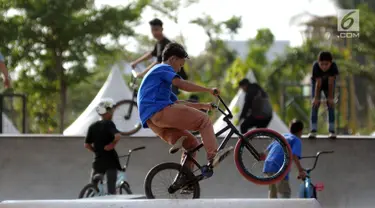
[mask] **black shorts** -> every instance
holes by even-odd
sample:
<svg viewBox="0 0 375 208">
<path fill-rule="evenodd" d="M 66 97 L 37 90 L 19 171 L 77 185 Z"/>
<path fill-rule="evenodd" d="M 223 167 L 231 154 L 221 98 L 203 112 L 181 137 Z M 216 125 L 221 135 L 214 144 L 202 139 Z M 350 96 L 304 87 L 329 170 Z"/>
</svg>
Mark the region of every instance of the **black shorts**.
<svg viewBox="0 0 375 208">
<path fill-rule="evenodd" d="M 267 117 L 260 119 L 261 118 L 256 118 L 249 116 L 251 117 L 246 118 L 243 122 L 240 127 L 241 134 L 243 134 L 245 133 L 250 129 L 254 127 L 257 128 L 267 128 L 272 119 L 272 115 L 271 117 Z"/>
</svg>

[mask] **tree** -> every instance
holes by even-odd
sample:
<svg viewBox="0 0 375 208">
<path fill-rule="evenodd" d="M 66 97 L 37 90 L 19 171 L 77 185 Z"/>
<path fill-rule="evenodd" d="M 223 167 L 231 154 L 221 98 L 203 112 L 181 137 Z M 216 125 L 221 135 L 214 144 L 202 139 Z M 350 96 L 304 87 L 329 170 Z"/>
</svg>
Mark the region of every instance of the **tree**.
<svg viewBox="0 0 375 208">
<path fill-rule="evenodd" d="M 56 116 L 54 112 L 58 109 L 55 103 L 59 100 L 59 132 L 64 131 L 64 118 L 67 101 L 67 89 L 77 84 L 91 76 L 90 68 L 87 64 L 89 58 L 95 62 L 99 54 L 111 54 L 120 50 L 118 39 L 123 36 L 130 36 L 134 34 L 132 27 L 139 18 L 142 10 L 149 2 L 148 0 L 139 0 L 124 7 L 114 7 L 106 6 L 100 9 L 95 8 L 93 0 L 43 0 L 35 1 L 31 0 L 15 1 L 0 0 L 0 13 L 5 14 L 11 11 L 17 11 L 16 15 L 10 15 L 0 18 L 0 28 L 1 34 L 0 41 L 2 50 L 10 61 L 10 67 L 19 69 L 18 79 L 14 88 L 25 91 L 28 95 L 30 113 L 34 122 L 41 126 L 41 130 L 45 130 L 48 125 L 55 125 Z M 114 44 L 109 44 L 102 41 L 104 37 L 114 42 Z"/>
<path fill-rule="evenodd" d="M 206 15 L 205 16 L 192 20 L 191 23 L 197 24 L 203 28 L 205 32 L 209 39 L 206 48 L 205 52 L 198 57 L 192 61 L 192 64 L 190 73 L 198 82 L 221 88 L 224 87 L 223 82 L 225 80 L 226 70 L 232 63 L 236 57 L 236 52 L 228 48 L 226 42 L 221 39 L 224 30 L 228 30 L 231 33 L 236 33 L 241 25 L 241 19 L 237 17 L 232 17 L 225 21 L 219 22 L 215 22 L 210 16 Z M 229 97 L 232 95 L 223 93 L 224 98 Z"/>
</svg>

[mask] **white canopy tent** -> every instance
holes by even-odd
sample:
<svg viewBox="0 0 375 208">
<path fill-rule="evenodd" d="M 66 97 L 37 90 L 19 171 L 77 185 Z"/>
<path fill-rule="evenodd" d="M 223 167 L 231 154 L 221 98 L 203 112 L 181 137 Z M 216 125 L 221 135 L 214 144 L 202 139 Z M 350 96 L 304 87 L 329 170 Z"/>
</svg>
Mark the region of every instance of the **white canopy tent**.
<svg viewBox="0 0 375 208">
<path fill-rule="evenodd" d="M 2 116 L 2 130 L 3 134 L 20 134 L 20 132 L 18 130 L 7 116 L 3 113 Z"/>
<path fill-rule="evenodd" d="M 232 121 L 237 120 L 239 115 L 239 113 L 235 113 L 232 111 L 236 108 L 237 108 L 241 110 L 244 102 L 245 93 L 241 90 L 239 90 L 236 95 L 233 99 L 228 107 L 232 112 L 233 113 L 233 117 Z M 268 128 L 276 131 L 279 133 L 287 133 L 289 132 L 288 128 L 275 112 L 273 112 L 273 117 L 268 127 Z M 214 124 L 214 128 L 215 132 L 217 132 L 224 128 L 227 124 L 223 120 L 224 116 L 222 114 Z M 246 77 L 252 82 L 257 82 L 257 81 L 252 71 L 250 70 L 247 75 Z M 236 138 L 236 135 L 231 136 Z"/>
<path fill-rule="evenodd" d="M 63 133 L 64 135 L 79 136 L 85 136 L 87 132 L 89 126 L 94 122 L 100 119 L 100 117 L 96 112 L 95 108 L 102 98 L 112 98 L 116 102 L 126 99 L 132 99 L 132 92 L 126 84 L 123 78 L 123 73 L 121 73 L 119 67 L 112 67 L 111 73 L 109 75 L 106 81 L 96 96 L 93 100 L 85 110 Z M 131 136 L 145 137 L 156 136 L 150 129 L 143 129 Z M 139 120 L 139 116 L 137 110 L 135 113 L 133 110 L 130 120 Z M 134 125 L 134 121 L 128 124 L 130 125 Z M 117 127 L 120 129 L 122 127 Z M 126 122 L 123 123 L 126 125 Z"/>
</svg>

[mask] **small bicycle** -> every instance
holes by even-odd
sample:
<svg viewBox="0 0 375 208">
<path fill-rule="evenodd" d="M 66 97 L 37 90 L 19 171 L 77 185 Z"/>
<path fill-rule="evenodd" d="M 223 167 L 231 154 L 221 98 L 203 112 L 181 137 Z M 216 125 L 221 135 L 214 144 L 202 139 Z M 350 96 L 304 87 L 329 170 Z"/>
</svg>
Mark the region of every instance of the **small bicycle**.
<svg viewBox="0 0 375 208">
<path fill-rule="evenodd" d="M 122 135 L 128 136 L 132 135 L 136 133 L 140 130 L 142 126 L 138 115 L 138 108 L 136 100 L 138 91 L 137 77 L 137 73 L 134 69 L 133 71 L 132 69 L 131 84 L 130 86 L 133 91 L 131 99 L 127 99 L 123 100 L 117 102 L 114 108 L 113 120 L 116 125 L 116 126 Z M 130 127 L 130 129 L 126 129 L 126 127 Z M 134 117 L 133 113 L 137 114 Z"/>
<path fill-rule="evenodd" d="M 97 174 L 93 176 L 93 183 L 90 183 L 85 186 L 84 187 L 80 192 L 78 198 L 86 198 L 99 196 L 103 196 L 107 195 L 106 188 L 105 189 L 106 183 L 106 182 L 103 174 Z M 128 165 L 129 165 L 129 161 L 132 153 L 139 150 L 145 149 L 145 146 L 142 146 L 129 150 L 128 154 L 121 156 L 118 157 L 121 158 L 127 158 L 126 163 L 126 165 L 124 166 L 122 171 L 118 171 L 116 185 L 116 187 L 118 194 L 132 194 L 129 183 L 127 182 L 126 173 L 125 175 Z"/>
<path fill-rule="evenodd" d="M 318 152 L 315 156 L 308 156 L 302 157 L 302 159 L 313 158 L 315 158 L 314 164 L 312 168 L 308 169 L 305 169 L 306 173 L 306 177 L 300 185 L 299 194 L 299 198 L 313 198 L 317 199 L 317 191 L 321 191 L 324 189 L 324 185 L 322 184 L 315 184 L 315 186 L 312 182 L 311 175 L 311 173 L 315 168 L 320 155 L 323 154 L 327 154 L 334 153 L 334 151 L 320 151 L 322 152 Z"/>
<path fill-rule="evenodd" d="M 218 137 L 228 130 L 230 130 L 218 148 L 218 150 L 224 149 L 230 139 L 234 133 L 239 137 L 234 152 L 234 158 L 236 166 L 241 175 L 248 180 L 256 184 L 266 185 L 278 182 L 287 174 L 291 166 L 291 150 L 289 144 L 282 135 L 270 129 L 257 129 L 250 131 L 243 135 L 239 131 L 230 121 L 233 117 L 232 113 L 220 96 L 217 96 L 220 102 L 218 105 L 212 104 L 212 107 L 221 112 L 224 116 L 223 120 L 227 123 L 227 126 L 215 134 Z M 200 188 L 199 181 L 209 178 L 213 175 L 213 167 L 208 164 L 202 166 L 194 159 L 193 154 L 204 146 L 201 144 L 191 151 L 184 151 L 184 156 L 181 164 L 169 162 L 156 165 L 146 175 L 144 184 L 145 194 L 148 199 L 159 198 L 163 198 L 165 197 L 156 195 L 163 191 L 166 192 L 159 195 L 165 194 L 169 198 L 177 198 L 177 190 L 185 199 L 188 194 L 193 195 L 188 198 L 200 198 Z M 262 173 L 258 176 L 248 170 L 245 165 L 244 158 L 251 154 L 258 161 L 262 161 L 261 153 L 263 153 L 264 148 L 259 153 L 251 143 L 252 140 L 257 139 L 263 139 L 265 138 L 271 138 L 280 144 L 284 153 L 284 162 L 279 171 L 273 175 L 267 175 Z M 171 173 L 167 175 L 168 182 L 161 182 L 167 186 L 162 188 L 157 188 L 158 192 L 153 190 L 157 184 L 155 176 L 164 171 L 174 171 L 178 173 Z M 182 148 L 183 138 L 181 138 L 169 150 L 170 154 L 173 154 Z M 195 170 L 190 170 L 186 165 L 188 161 L 193 163 L 199 169 Z M 226 113 L 218 106 L 221 102 L 228 113 Z M 229 155 L 229 153 L 223 155 L 219 158 L 219 162 Z M 185 190 L 189 190 L 189 193 L 187 194 Z M 197 176 L 195 172 L 200 172 Z M 172 175 L 178 175 L 175 177 Z"/>
</svg>

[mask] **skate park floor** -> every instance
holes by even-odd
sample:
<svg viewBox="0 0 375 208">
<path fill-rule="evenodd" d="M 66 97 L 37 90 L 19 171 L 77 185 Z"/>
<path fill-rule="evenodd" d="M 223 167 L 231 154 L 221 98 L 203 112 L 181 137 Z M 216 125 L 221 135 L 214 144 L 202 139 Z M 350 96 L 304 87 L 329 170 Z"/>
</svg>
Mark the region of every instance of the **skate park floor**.
<svg viewBox="0 0 375 208">
<path fill-rule="evenodd" d="M 81 188 L 88 182 L 91 169 L 92 154 L 83 147 L 84 137 L 71 137 L 43 136 L 39 135 L 18 137 L 7 137 L 3 135 L 0 139 L 0 200 L 54 199 L 76 199 Z M 371 179 L 375 173 L 375 154 L 373 150 L 375 140 L 370 138 L 354 139 L 339 138 L 335 140 L 321 138 L 314 140 L 303 139 L 303 155 L 315 155 L 316 151 L 329 150 L 335 150 L 333 155 L 323 155 L 319 160 L 317 168 L 312 174 L 313 181 L 325 183 L 325 188 L 323 192 L 318 192 L 318 200 L 323 207 L 372 207 L 375 202 L 373 195 L 375 182 Z M 129 149 L 146 145 L 146 149 L 134 153 L 131 158 L 127 175 L 132 191 L 136 194 L 143 194 L 143 181 L 148 171 L 157 164 L 163 162 L 179 161 L 180 153 L 171 156 L 168 152 L 169 146 L 158 138 L 123 138 L 116 148 L 119 154 L 126 154 Z M 268 187 L 254 184 L 244 179 L 238 172 L 231 155 L 222 162 L 214 171 L 213 177 L 201 182 L 201 198 L 267 198 Z M 296 171 L 292 169 L 291 176 L 292 197 L 296 197 L 300 181 L 296 180 Z M 203 148 L 198 154 L 198 161 L 205 162 Z M 302 161 L 303 166 L 311 166 L 313 161 Z M 228 143 L 233 146 L 237 140 L 233 139 Z"/>
</svg>

